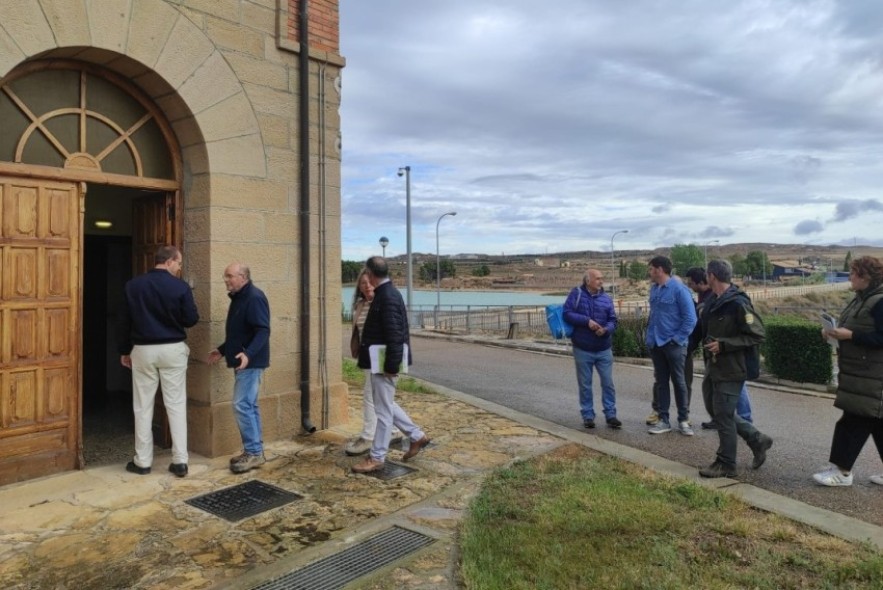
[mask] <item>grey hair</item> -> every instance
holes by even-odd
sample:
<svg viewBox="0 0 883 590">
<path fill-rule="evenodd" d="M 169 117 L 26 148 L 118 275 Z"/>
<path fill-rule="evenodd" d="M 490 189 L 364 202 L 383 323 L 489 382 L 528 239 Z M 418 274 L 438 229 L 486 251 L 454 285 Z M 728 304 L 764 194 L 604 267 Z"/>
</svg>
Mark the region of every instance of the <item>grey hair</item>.
<svg viewBox="0 0 883 590">
<path fill-rule="evenodd" d="M 707 274 L 714 274 L 717 279 L 722 282 L 727 283 L 731 282 L 733 273 L 732 266 L 727 260 L 717 259 L 708 262 Z"/>
</svg>

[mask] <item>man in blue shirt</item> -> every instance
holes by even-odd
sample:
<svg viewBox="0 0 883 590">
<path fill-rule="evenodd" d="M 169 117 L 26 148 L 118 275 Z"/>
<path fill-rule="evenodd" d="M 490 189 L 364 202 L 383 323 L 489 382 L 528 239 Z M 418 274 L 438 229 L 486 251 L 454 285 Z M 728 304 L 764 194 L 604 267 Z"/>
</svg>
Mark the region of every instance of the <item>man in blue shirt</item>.
<svg viewBox="0 0 883 590">
<path fill-rule="evenodd" d="M 648 269 L 652 285 L 649 293 L 650 314 L 646 337 L 646 345 L 653 361 L 655 381 L 658 394 L 658 422 L 649 429 L 650 434 L 660 434 L 670 432 L 669 410 L 671 401 L 670 381 L 674 387 L 678 426 L 681 433 L 690 437 L 694 434 L 689 422 L 689 403 L 684 371 L 688 341 L 697 320 L 694 303 L 690 291 L 682 282 L 671 277 L 672 263 L 666 256 L 655 256 L 649 263 Z"/>
</svg>

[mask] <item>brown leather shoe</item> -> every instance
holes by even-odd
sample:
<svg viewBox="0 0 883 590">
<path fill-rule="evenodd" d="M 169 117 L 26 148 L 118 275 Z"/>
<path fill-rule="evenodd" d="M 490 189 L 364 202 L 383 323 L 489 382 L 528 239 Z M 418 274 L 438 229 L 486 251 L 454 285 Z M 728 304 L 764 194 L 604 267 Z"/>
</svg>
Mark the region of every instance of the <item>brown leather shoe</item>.
<svg viewBox="0 0 883 590">
<path fill-rule="evenodd" d="M 356 473 L 369 473 L 382 470 L 386 464 L 382 461 L 377 461 L 369 457 L 360 463 L 359 463 L 351 467 L 352 471 Z"/>
<path fill-rule="evenodd" d="M 420 440 L 416 441 L 411 441 L 408 451 L 403 454 L 402 460 L 407 461 L 415 456 L 419 453 L 421 449 L 430 443 L 431 441 L 427 436 L 423 436 Z"/>
</svg>

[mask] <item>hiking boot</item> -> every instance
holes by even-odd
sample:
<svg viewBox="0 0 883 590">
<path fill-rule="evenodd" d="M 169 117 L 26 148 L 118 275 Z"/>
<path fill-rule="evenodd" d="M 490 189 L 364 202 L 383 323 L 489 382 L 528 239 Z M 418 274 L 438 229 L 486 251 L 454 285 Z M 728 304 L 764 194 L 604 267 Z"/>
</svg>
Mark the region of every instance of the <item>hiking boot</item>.
<svg viewBox="0 0 883 590">
<path fill-rule="evenodd" d="M 659 417 L 658 412 L 654 411 L 647 417 L 646 421 L 646 425 L 656 425 L 659 421 Z"/>
<path fill-rule="evenodd" d="M 594 419 L 584 419 L 583 424 L 584 428 L 589 429 L 593 429 L 596 427 Z"/>
<path fill-rule="evenodd" d="M 699 472 L 700 476 L 708 478 L 715 478 L 736 477 L 736 469 L 725 465 L 715 460 L 710 466 L 700 469 Z"/>
<path fill-rule="evenodd" d="M 648 430 L 648 433 L 653 434 L 658 434 L 667 433 L 672 430 L 669 422 L 658 420 L 656 424 Z"/>
<path fill-rule="evenodd" d="M 365 438 L 358 437 L 351 440 L 345 445 L 345 453 L 350 456 L 357 456 L 368 452 L 371 448 L 373 444 L 373 441 Z"/>
<path fill-rule="evenodd" d="M 844 487 L 851 486 L 853 482 L 853 475 L 850 473 L 845 475 L 838 467 L 834 466 L 826 470 L 813 475 L 814 480 L 821 485 L 832 487 Z"/>
<path fill-rule="evenodd" d="M 877 474 L 879 475 L 874 475 L 870 476 L 870 482 L 879 485 L 883 485 L 883 474 Z"/>
<path fill-rule="evenodd" d="M 702 429 L 711 430 L 716 430 L 720 429 L 718 423 L 713 420 L 712 421 L 704 422 L 701 423 L 701 427 Z"/>
<path fill-rule="evenodd" d="M 237 457 L 235 461 L 231 461 L 230 466 L 231 471 L 238 474 L 243 473 L 258 467 L 266 462 L 263 453 L 259 454 L 251 454 L 246 452 Z"/>
<path fill-rule="evenodd" d="M 757 469 L 761 467 L 766 460 L 766 454 L 773 444 L 773 439 L 765 434 L 760 434 L 756 443 L 752 448 L 754 455 L 752 466 L 753 469 Z"/>
<path fill-rule="evenodd" d="M 248 454 L 247 452 L 243 451 L 243 452 L 236 456 L 232 457 L 229 461 L 229 462 L 231 466 L 235 463 L 242 461 Z"/>
<path fill-rule="evenodd" d="M 622 423 L 619 419 L 614 416 L 614 417 L 609 418 L 606 420 L 607 426 L 614 429 L 618 429 L 622 428 Z"/>
<path fill-rule="evenodd" d="M 682 435 L 689 436 L 693 436 L 694 432 L 689 422 L 687 421 L 680 421 L 679 424 L 679 429 Z"/>
</svg>

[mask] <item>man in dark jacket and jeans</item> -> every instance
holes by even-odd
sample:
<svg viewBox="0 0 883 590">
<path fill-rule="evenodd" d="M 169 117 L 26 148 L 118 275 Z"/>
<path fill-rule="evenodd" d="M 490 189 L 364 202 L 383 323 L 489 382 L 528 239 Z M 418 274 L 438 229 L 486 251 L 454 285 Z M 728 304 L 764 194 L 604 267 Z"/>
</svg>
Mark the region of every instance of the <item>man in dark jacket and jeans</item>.
<svg viewBox="0 0 883 590">
<path fill-rule="evenodd" d="M 178 477 L 185 477 L 188 470 L 186 399 L 186 374 L 189 355 L 185 329 L 195 325 L 199 317 L 190 286 L 178 277 L 183 259 L 180 251 L 175 246 L 163 246 L 158 249 L 154 257 L 155 268 L 131 280 L 125 286 L 126 304 L 120 329 L 119 351 L 122 365 L 132 370 L 133 390 L 133 408 L 135 420 L 135 457 L 126 466 L 127 471 L 141 475 L 150 474 L 153 458 L 153 443 L 152 424 L 157 388 L 161 387 L 172 439 L 172 460 L 168 470 Z"/>
<path fill-rule="evenodd" d="M 374 288 L 374 298 L 365 321 L 361 337 L 358 364 L 360 368 L 371 369 L 371 379 L 377 424 L 370 454 L 364 461 L 351 467 L 353 472 L 360 473 L 379 471 L 384 468 L 393 425 L 409 437 L 410 446 L 403 456 L 404 462 L 413 457 L 431 441 L 395 401 L 394 396 L 400 370 L 404 363 L 410 366 L 408 314 L 400 293 L 390 282 L 387 262 L 381 257 L 377 256 L 368 259 L 366 263 L 366 275 Z M 383 360 L 373 366 L 371 360 L 371 346 L 385 345 Z"/>
<path fill-rule="evenodd" d="M 249 267 L 235 261 L 226 267 L 223 278 L 231 301 L 226 320 L 225 341 L 209 354 L 208 363 L 213 364 L 224 358 L 228 367 L 233 368 L 235 376 L 233 407 L 243 444 L 244 452 L 230 460 L 230 469 L 235 473 L 244 473 L 265 463 L 262 435 L 262 427 L 258 399 L 263 373 L 270 363 L 270 311 L 268 301 L 264 293 L 252 283 Z"/>
<path fill-rule="evenodd" d="M 741 418 L 736 411 L 741 389 L 748 376 L 747 351 L 764 340 L 765 334 L 763 325 L 755 313 L 749 297 L 737 287 L 731 284 L 732 268 L 728 262 L 723 260 L 712 260 L 707 266 L 707 279 L 713 293 L 702 309 L 701 324 L 705 373 L 703 381 L 703 395 L 712 399 L 713 419 L 718 425 L 719 445 L 715 461 L 709 466 L 698 470 L 702 477 L 732 477 L 736 475 L 737 435 L 747 442 L 754 455 L 752 466 L 756 470 L 766 461 L 766 454 L 773 443 L 772 438 L 760 432 L 750 423 Z"/>
<path fill-rule="evenodd" d="M 566 300 L 563 309 L 564 320 L 573 326 L 573 332 L 571 338 L 578 385 L 581 413 L 584 427 L 590 429 L 595 427 L 595 412 L 593 406 L 593 392 L 592 388 L 593 368 L 597 369 L 602 389 L 602 403 L 607 425 L 612 428 L 621 428 L 622 424 L 616 415 L 615 394 L 613 375 L 612 333 L 616 329 L 617 321 L 612 300 L 603 290 L 603 275 L 598 269 L 589 269 L 584 276 L 583 284 L 573 289 Z"/>
</svg>

